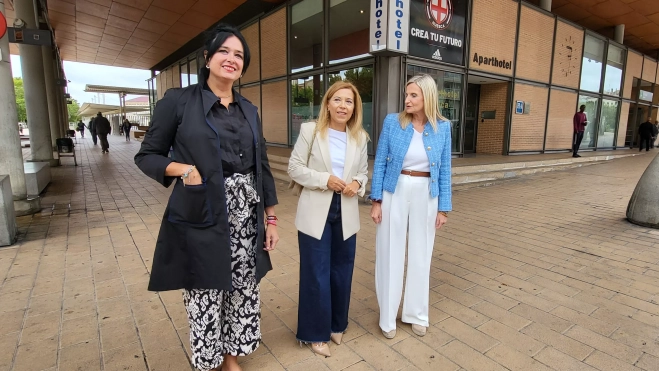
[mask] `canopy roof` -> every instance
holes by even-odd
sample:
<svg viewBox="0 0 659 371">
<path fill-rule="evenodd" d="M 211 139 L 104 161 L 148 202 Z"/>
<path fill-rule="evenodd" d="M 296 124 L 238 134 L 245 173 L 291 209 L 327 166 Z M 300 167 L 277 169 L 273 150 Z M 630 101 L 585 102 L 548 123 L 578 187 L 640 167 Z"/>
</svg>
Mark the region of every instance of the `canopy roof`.
<svg viewBox="0 0 659 371">
<path fill-rule="evenodd" d="M 78 112 L 79 116 L 87 117 L 96 116 L 99 111 L 104 115 L 118 114 L 121 113 L 121 107 L 117 105 L 110 105 L 91 103 L 83 103 Z M 148 107 L 132 106 L 127 106 L 123 108 L 125 113 L 135 113 L 148 111 Z"/>
<path fill-rule="evenodd" d="M 149 90 L 141 88 L 121 87 L 106 86 L 98 85 L 86 85 L 84 91 L 90 93 L 109 93 L 131 95 L 149 95 Z"/>
</svg>

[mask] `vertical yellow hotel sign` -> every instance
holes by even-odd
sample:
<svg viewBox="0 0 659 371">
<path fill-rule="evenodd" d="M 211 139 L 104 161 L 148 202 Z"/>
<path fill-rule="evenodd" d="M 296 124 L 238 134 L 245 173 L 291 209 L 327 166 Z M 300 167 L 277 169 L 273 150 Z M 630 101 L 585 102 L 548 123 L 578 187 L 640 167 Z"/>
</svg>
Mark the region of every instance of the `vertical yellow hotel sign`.
<svg viewBox="0 0 659 371">
<path fill-rule="evenodd" d="M 371 0 L 370 12 L 369 45 L 369 52 L 373 54 L 388 55 L 408 54 L 409 44 L 409 32 L 410 0 Z"/>
</svg>

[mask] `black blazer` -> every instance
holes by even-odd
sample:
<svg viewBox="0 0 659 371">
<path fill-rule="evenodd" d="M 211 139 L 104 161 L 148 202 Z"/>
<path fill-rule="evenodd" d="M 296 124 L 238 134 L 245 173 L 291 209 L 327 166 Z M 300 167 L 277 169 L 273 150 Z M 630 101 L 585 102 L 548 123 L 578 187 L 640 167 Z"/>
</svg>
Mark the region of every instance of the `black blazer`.
<svg viewBox="0 0 659 371">
<path fill-rule="evenodd" d="M 201 82 L 182 89 L 169 89 L 156 106 L 150 127 L 135 158 L 136 165 L 147 175 L 167 187 L 176 182 L 164 214 L 156 246 L 148 290 L 155 291 L 196 288 L 230 290 L 232 281 L 231 270 L 231 251 L 228 219 L 218 133 L 210 122 L 210 108 L 219 100 L 213 93 L 204 89 Z M 260 200 L 257 209 L 258 229 L 256 261 L 257 278 L 258 282 L 272 267 L 269 255 L 263 248 L 265 228 L 263 208 L 277 204 L 275 184 L 267 157 L 265 142 L 257 108 L 234 90 L 234 97 L 245 115 L 254 134 L 257 190 Z M 172 161 L 195 165 L 203 179 L 203 185 L 184 187 L 179 177 L 165 177 L 165 169 Z"/>
</svg>

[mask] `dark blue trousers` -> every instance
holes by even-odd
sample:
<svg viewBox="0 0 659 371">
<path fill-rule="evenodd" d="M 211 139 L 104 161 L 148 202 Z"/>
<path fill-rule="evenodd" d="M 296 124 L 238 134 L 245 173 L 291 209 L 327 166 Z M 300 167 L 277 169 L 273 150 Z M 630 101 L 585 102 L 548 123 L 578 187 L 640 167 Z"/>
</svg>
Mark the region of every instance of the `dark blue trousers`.
<svg viewBox="0 0 659 371">
<path fill-rule="evenodd" d="M 342 229 L 341 206 L 341 195 L 334 194 L 323 233 L 319 240 L 298 231 L 298 238 L 300 253 L 300 274 L 297 339 L 304 342 L 329 342 L 331 333 L 340 333 L 345 331 L 348 325 L 348 315 L 356 246 L 356 235 L 351 236 L 344 241 Z"/>
</svg>

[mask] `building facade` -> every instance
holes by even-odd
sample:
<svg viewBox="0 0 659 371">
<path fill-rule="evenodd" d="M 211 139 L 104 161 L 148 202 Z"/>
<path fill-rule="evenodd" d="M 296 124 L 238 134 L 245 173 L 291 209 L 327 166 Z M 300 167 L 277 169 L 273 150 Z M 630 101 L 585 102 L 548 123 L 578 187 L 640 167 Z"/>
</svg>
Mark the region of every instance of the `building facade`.
<svg viewBox="0 0 659 371">
<path fill-rule="evenodd" d="M 607 150 L 628 148 L 635 145 L 637 125 L 649 118 L 656 120 L 659 107 L 659 67 L 656 59 L 637 52 L 525 1 L 509 0 L 301 0 L 284 2 L 240 25 L 252 53 L 252 64 L 235 88 L 259 108 L 267 141 L 271 146 L 293 147 L 302 123 L 317 118 L 321 99 L 327 88 L 336 80 L 347 80 L 358 86 L 364 105 L 364 126 L 372 137 L 369 153 L 373 155 L 384 115 L 403 109 L 405 80 L 416 74 L 427 73 L 434 77 L 438 85 L 441 113 L 452 122 L 454 155 L 539 153 L 570 150 L 572 145 L 572 116 L 580 105 L 585 105 L 589 121 L 581 150 Z M 203 53 L 199 44 L 197 50 L 158 72 L 149 83 L 151 108 L 168 88 L 184 87 L 197 82 L 197 70 L 204 66 Z M 409 12 L 409 20 L 398 24 L 399 29 L 391 31 L 407 42 L 404 53 L 373 52 L 377 47 L 372 41 L 378 26 L 372 20 L 383 3 L 390 5 L 389 14 Z"/>
</svg>

